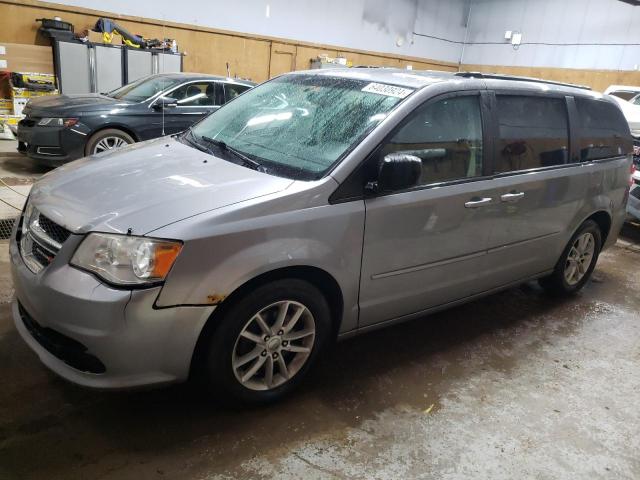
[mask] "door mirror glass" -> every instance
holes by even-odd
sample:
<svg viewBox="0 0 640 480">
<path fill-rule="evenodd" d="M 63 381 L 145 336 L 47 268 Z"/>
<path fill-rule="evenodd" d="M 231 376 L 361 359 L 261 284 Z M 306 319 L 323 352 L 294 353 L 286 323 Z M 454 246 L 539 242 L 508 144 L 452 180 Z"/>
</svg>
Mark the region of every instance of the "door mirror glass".
<svg viewBox="0 0 640 480">
<path fill-rule="evenodd" d="M 168 108 L 173 108 L 177 107 L 177 101 L 175 98 L 167 97 L 160 97 L 154 104 L 154 109 L 160 110 Z"/>
<path fill-rule="evenodd" d="M 382 160 L 379 166 L 378 179 L 375 186 L 372 189 L 376 191 L 383 192 L 402 190 L 410 188 L 418 184 L 422 174 L 422 160 L 416 156 L 404 153 L 392 153 L 385 156 Z"/>
</svg>

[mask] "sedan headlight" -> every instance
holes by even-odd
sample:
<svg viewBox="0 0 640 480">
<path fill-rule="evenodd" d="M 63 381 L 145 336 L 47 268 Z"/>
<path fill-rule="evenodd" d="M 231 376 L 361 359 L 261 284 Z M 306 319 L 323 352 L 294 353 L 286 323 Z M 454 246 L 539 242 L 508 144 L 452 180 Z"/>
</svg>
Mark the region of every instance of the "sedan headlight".
<svg viewBox="0 0 640 480">
<path fill-rule="evenodd" d="M 182 248 L 181 242 L 126 235 L 98 233 L 90 233 L 82 242 L 71 259 L 71 265 L 94 273 L 109 283 L 125 286 L 136 286 L 157 283 L 165 279 Z"/>
<path fill-rule="evenodd" d="M 78 122 L 78 118 L 56 118 L 44 117 L 38 122 L 38 126 L 61 127 L 70 127 L 74 125 Z"/>
</svg>

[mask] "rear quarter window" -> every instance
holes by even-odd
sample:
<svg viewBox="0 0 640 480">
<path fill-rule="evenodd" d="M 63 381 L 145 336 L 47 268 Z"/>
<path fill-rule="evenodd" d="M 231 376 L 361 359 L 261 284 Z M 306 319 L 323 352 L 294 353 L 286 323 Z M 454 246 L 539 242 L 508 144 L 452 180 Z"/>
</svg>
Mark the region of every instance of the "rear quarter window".
<svg viewBox="0 0 640 480">
<path fill-rule="evenodd" d="M 576 105 L 579 116 L 579 146 L 581 162 L 629 154 L 632 150 L 632 142 L 628 125 L 623 114 L 618 107 L 608 101 L 584 98 L 576 98 Z"/>
</svg>

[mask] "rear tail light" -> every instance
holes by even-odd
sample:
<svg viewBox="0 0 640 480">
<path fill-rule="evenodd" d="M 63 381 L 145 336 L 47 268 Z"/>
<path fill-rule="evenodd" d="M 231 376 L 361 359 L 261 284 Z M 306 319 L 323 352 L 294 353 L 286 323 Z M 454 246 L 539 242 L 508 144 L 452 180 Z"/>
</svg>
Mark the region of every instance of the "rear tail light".
<svg viewBox="0 0 640 480">
<path fill-rule="evenodd" d="M 634 181 L 633 176 L 636 170 L 635 164 L 632 161 L 630 168 L 630 185 L 631 187 L 634 183 Z"/>
</svg>

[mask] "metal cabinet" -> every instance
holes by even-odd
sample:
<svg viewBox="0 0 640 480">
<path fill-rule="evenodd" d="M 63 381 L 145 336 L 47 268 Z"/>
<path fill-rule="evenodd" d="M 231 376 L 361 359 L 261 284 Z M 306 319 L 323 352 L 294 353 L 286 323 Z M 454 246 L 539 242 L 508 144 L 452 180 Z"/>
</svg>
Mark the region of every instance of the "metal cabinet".
<svg viewBox="0 0 640 480">
<path fill-rule="evenodd" d="M 86 45 L 74 42 L 62 42 L 56 41 L 54 45 L 54 62 L 59 90 L 63 93 L 90 93 L 92 90 L 91 80 L 92 82 L 90 52 Z"/>
<path fill-rule="evenodd" d="M 124 52 L 126 60 L 127 82 L 129 83 L 145 76 L 151 75 L 154 71 L 153 66 L 153 56 L 152 52 L 143 50 L 127 49 Z"/>
<path fill-rule="evenodd" d="M 157 66 L 154 72 L 161 73 L 174 73 L 182 71 L 182 56 L 178 54 L 166 53 L 162 53 L 160 52 L 155 55 Z"/>
<path fill-rule="evenodd" d="M 95 59 L 95 92 L 105 93 L 115 89 L 123 85 L 124 77 L 122 57 L 122 51 L 121 47 L 111 46 L 94 45 Z"/>
<path fill-rule="evenodd" d="M 74 94 L 107 92 L 148 75 L 156 73 L 181 72 L 183 64 L 181 54 L 143 50 L 121 46 L 54 40 L 53 44 L 54 54 L 54 64 L 60 92 L 64 94 Z"/>
</svg>

